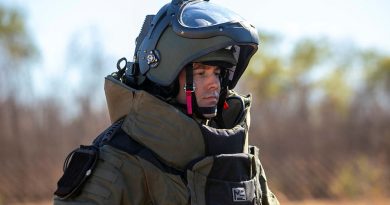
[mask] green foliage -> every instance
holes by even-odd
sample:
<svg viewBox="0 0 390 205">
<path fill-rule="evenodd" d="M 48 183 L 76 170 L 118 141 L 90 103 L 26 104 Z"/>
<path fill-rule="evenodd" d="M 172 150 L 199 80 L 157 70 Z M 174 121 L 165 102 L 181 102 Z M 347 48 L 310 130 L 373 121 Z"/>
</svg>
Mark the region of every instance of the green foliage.
<svg viewBox="0 0 390 205">
<path fill-rule="evenodd" d="M 312 69 L 329 55 L 329 47 L 326 41 L 321 40 L 303 39 L 296 44 L 292 52 L 291 59 L 290 70 L 291 68 L 291 76 L 294 78 L 298 78 L 308 72 Z"/>
<path fill-rule="evenodd" d="M 332 182 L 330 188 L 332 193 L 336 196 L 342 198 L 356 198 L 364 196 L 381 196 L 385 195 L 385 183 L 386 183 L 383 170 L 379 166 L 375 164 L 366 156 L 360 156 L 353 160 L 345 163 L 340 169 L 337 173 Z"/>
<path fill-rule="evenodd" d="M 367 79 L 368 83 L 371 88 L 382 88 L 386 90 L 386 91 L 390 91 L 390 57 L 383 57 L 377 61 L 375 66 L 371 67 L 366 71 Z"/>
<path fill-rule="evenodd" d="M 36 46 L 31 39 L 26 27 L 24 17 L 21 11 L 19 10 L 4 7 L 0 4 L 0 69 L 0 98 L 9 98 L 20 97 L 28 93 L 31 95 L 31 79 L 29 70 L 32 61 L 37 59 L 38 53 Z"/>
<path fill-rule="evenodd" d="M 281 37 L 270 33 L 266 33 L 259 36 L 262 41 L 259 50 L 252 59 L 244 76 L 246 79 L 243 86 L 250 90 L 263 101 L 274 99 L 289 99 L 293 101 L 299 98 L 301 102 L 310 105 L 314 105 L 307 101 L 313 96 L 321 96 L 314 101 L 317 105 L 326 104 L 333 105 L 334 109 L 345 116 L 350 109 L 352 99 L 360 92 L 364 92 L 375 89 L 380 89 L 389 95 L 390 85 L 390 57 L 384 56 L 375 51 L 369 50 L 360 50 L 352 46 L 335 45 L 323 38 L 313 39 L 303 39 L 292 45 L 291 51 L 286 54 L 278 53 L 279 44 L 281 41 Z M 354 79 L 349 78 L 354 74 Z M 297 94 L 302 96 L 297 97 Z"/>
<path fill-rule="evenodd" d="M 341 68 L 337 68 L 329 75 L 323 78 L 321 82 L 319 82 L 320 87 L 324 90 L 325 94 L 325 99 L 332 104 L 334 109 L 336 109 L 339 113 L 346 114 L 348 110 L 351 100 L 353 91 L 352 90 L 352 89 L 346 82 L 347 71 L 345 69 Z"/>
<path fill-rule="evenodd" d="M 6 55 L 9 61 L 17 62 L 20 61 L 30 59 L 36 56 L 37 52 L 36 48 L 30 38 L 25 26 L 24 18 L 21 13 L 21 12 L 15 9 L 6 8 L 0 5 L 0 44 L 4 49 L 0 50 L 3 56 Z"/>
<path fill-rule="evenodd" d="M 274 58 L 270 57 L 266 58 L 260 56 L 256 56 L 256 60 L 252 61 L 246 74 L 246 76 L 248 79 L 246 85 L 252 90 L 259 96 L 266 99 L 271 98 L 278 95 L 283 91 L 284 69 L 279 58 L 274 57 Z"/>
<path fill-rule="evenodd" d="M 267 99 L 272 98 L 278 96 L 283 92 L 285 86 L 286 80 L 284 64 L 282 58 L 276 54 L 273 54 L 273 52 L 277 46 L 281 38 L 273 34 L 267 33 L 261 33 L 260 39 L 261 39 L 260 51 L 255 54 L 249 64 L 247 70 L 244 74 L 244 78 L 246 79 L 244 86 L 253 92 L 262 99 Z"/>
</svg>

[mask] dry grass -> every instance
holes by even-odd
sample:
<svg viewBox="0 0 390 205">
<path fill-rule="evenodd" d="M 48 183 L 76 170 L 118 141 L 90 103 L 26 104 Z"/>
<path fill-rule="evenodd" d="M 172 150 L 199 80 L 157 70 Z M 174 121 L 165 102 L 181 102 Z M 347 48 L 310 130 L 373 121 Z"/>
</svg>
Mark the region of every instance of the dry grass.
<svg viewBox="0 0 390 205">
<path fill-rule="evenodd" d="M 51 205 L 54 203 L 51 201 L 42 201 L 40 202 L 31 202 L 19 203 L 15 203 L 9 205 Z"/>
<path fill-rule="evenodd" d="M 290 202 L 287 201 L 280 204 L 284 205 L 389 205 L 390 203 L 390 199 L 378 199 L 370 200 L 366 199 L 364 200 L 309 200 Z"/>
</svg>

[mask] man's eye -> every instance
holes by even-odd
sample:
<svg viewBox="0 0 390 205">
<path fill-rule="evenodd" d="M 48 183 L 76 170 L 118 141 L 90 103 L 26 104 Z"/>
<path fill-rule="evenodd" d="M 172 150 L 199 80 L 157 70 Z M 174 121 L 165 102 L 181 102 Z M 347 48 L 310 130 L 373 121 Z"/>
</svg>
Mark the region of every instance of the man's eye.
<svg viewBox="0 0 390 205">
<path fill-rule="evenodd" d="M 203 71 L 199 71 L 195 72 L 195 75 L 200 75 L 201 76 L 205 74 L 205 72 Z"/>
</svg>

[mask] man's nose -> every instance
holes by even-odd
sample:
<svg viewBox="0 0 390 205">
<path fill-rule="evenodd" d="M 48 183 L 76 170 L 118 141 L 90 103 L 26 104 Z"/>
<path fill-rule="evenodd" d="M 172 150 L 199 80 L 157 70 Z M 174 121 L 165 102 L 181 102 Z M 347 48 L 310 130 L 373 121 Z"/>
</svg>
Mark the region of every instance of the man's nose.
<svg viewBox="0 0 390 205">
<path fill-rule="evenodd" d="M 208 79 L 208 89 L 213 90 L 215 90 L 219 88 L 220 86 L 220 81 L 219 76 L 218 76 L 214 74 L 212 75 L 210 75 Z"/>
</svg>

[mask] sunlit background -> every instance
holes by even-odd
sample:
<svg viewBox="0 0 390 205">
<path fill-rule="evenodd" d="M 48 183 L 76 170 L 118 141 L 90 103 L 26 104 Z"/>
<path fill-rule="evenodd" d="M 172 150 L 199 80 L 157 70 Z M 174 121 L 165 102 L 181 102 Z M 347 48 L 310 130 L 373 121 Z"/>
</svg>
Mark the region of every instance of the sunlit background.
<svg viewBox="0 0 390 205">
<path fill-rule="evenodd" d="M 293 1 L 281 0 L 210 0 L 235 11 L 256 26 L 259 31 L 261 44 L 237 89 L 241 92 L 253 94 L 251 142 L 260 147 L 262 160 L 265 167 L 271 188 L 284 203 L 311 204 L 332 200 L 352 201 L 356 205 L 363 198 L 375 204 L 388 204 L 390 195 L 390 23 L 390 0 L 345 0 L 341 1 L 297 0 Z M 116 70 L 116 61 L 122 57 L 132 58 L 135 47 L 134 43 L 146 14 L 154 14 L 169 1 L 157 0 L 146 1 L 124 0 L 62 0 L 58 1 L 40 0 L 0 0 L 0 205 L 17 203 L 49 201 L 62 171 L 62 163 L 67 153 L 80 144 L 87 144 L 109 125 L 103 89 L 103 81 L 105 76 Z"/>
</svg>

